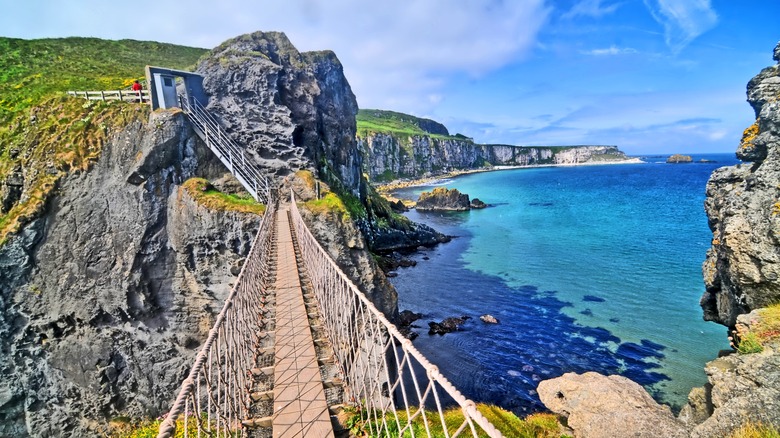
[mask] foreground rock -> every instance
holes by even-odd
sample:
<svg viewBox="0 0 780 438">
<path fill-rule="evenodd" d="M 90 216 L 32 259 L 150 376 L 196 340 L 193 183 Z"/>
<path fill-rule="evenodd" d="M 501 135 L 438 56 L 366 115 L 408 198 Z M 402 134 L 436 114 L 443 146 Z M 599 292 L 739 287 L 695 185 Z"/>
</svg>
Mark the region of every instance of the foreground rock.
<svg viewBox="0 0 780 438">
<path fill-rule="evenodd" d="M 582 374 L 568 373 L 558 378 L 542 381 L 537 388 L 541 401 L 552 411 L 566 417 L 568 425 L 578 438 L 612 438 L 617 436 L 654 438 L 659 437 L 689 437 L 686 428 L 673 415 L 670 409 L 655 402 L 649 394 L 638 384 L 622 376 L 606 376 L 593 372 L 589 372 Z"/>
<path fill-rule="evenodd" d="M 690 163 L 693 161 L 691 156 L 679 154 L 675 154 L 671 156 L 665 161 L 668 163 Z"/>
<path fill-rule="evenodd" d="M 748 423 L 780 426 L 780 358 L 778 336 L 777 330 L 772 327 L 778 324 L 770 314 L 769 321 L 765 321 L 765 308 L 738 316 L 734 335 L 746 338 L 750 332 L 762 339 L 763 351 L 748 354 L 734 353 L 710 362 L 705 366 L 708 382 L 705 387 L 694 389 L 689 395 L 689 402 L 680 413 L 680 419 L 692 428 L 692 436 L 698 438 L 728 436 L 741 426 Z"/>
</svg>

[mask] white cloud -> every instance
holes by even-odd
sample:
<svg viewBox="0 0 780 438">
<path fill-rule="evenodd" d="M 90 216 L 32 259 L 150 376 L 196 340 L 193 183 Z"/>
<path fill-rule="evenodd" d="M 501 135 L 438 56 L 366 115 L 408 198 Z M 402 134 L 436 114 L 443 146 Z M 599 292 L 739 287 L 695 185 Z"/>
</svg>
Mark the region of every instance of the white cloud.
<svg viewBox="0 0 780 438">
<path fill-rule="evenodd" d="M 601 0 L 582 0 L 577 3 L 567 12 L 562 15 L 561 18 L 568 19 L 574 18 L 580 16 L 584 16 L 596 18 L 614 13 L 621 5 L 620 3 L 614 3 L 610 5 L 601 6 Z"/>
<path fill-rule="evenodd" d="M 711 6 L 710 0 L 644 0 L 645 5 L 655 20 L 664 27 L 664 32 L 666 44 L 674 53 L 678 53 L 697 37 L 715 26 L 718 21 L 718 16 Z"/>
<path fill-rule="evenodd" d="M 635 54 L 639 52 L 636 49 L 628 47 L 621 48 L 613 45 L 608 48 L 600 49 L 595 49 L 584 51 L 579 52 L 584 55 L 599 56 L 609 56 L 620 55 Z"/>
</svg>

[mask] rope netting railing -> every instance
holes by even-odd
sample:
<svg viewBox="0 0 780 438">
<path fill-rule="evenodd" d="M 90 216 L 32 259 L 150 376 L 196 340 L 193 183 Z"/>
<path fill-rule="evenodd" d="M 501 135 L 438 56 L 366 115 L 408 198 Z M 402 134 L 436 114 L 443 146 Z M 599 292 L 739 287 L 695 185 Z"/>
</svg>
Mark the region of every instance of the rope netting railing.
<svg viewBox="0 0 780 438">
<path fill-rule="evenodd" d="M 501 433 L 478 411 L 474 402 L 464 397 L 396 328 L 347 277 L 319 244 L 306 225 L 291 194 L 291 217 L 307 272 L 313 287 L 326 331 L 345 380 L 344 390 L 346 398 L 356 409 L 360 416 L 363 429 L 369 436 L 388 437 L 446 437 L 479 436 L 502 437 Z M 453 415 L 452 407 L 460 411 L 460 415 Z"/>
<path fill-rule="evenodd" d="M 195 360 L 188 376 L 183 382 L 177 398 L 159 429 L 158 438 L 168 438 L 175 435 L 177 428 L 186 436 L 245 436 L 245 431 L 241 423 L 250 417 L 250 394 L 253 384 L 252 369 L 255 364 L 266 321 L 265 312 L 268 301 L 268 287 L 272 276 L 270 259 L 273 253 L 273 242 L 276 208 L 273 202 L 268 204 L 259 229 L 237 280 Z"/>
<path fill-rule="evenodd" d="M 271 196 L 268 181 L 257 166 L 251 160 L 246 157 L 245 149 L 239 146 L 224 130 L 206 108 L 195 99 L 189 100 L 180 95 L 180 104 L 195 129 L 207 145 L 218 157 L 222 162 L 241 183 L 244 187 L 257 201 L 267 203 Z"/>
</svg>

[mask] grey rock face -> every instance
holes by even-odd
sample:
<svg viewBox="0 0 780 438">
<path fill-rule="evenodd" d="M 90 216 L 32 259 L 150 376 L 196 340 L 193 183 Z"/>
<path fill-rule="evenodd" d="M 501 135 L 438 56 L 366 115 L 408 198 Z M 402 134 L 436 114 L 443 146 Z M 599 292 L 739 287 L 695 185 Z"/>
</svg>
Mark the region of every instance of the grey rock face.
<svg viewBox="0 0 780 438">
<path fill-rule="evenodd" d="M 588 372 L 583 374 L 567 373 L 560 377 L 540 382 L 537 390 L 541 400 L 550 410 L 566 417 L 568 425 L 574 432 L 575 436 L 583 438 L 610 438 L 618 436 L 655 438 L 656 437 L 689 437 L 687 431 L 683 424 L 676 420 L 668 407 L 660 405 L 638 384 L 626 378 L 614 375 L 606 376 L 593 372 Z"/>
<path fill-rule="evenodd" d="M 706 290 L 701 300 L 705 318 L 732 327 L 738 315 L 780 301 L 780 217 L 779 191 L 780 183 L 780 103 L 776 100 L 780 92 L 780 70 L 776 66 L 765 69 L 749 82 L 748 89 L 748 100 L 758 116 L 757 129 L 753 139 L 744 139 L 738 156 L 744 160 L 749 159 L 753 163 L 717 169 L 708 181 L 705 207 L 713 237 L 713 246 L 709 249 L 703 268 Z"/>
<path fill-rule="evenodd" d="M 0 436 L 89 436 L 102 434 L 109 419 L 120 414 L 135 418 L 157 417 L 167 410 L 234 279 L 229 267 L 247 252 L 259 221 L 245 215 L 207 211 L 177 187 L 186 178 L 200 173 L 198 156 L 204 153 L 180 113 L 156 112 L 147 124 L 132 124 L 112 137 L 92 170 L 67 177 L 45 215 L 1 247 L 0 285 Z"/>
<path fill-rule="evenodd" d="M 197 71 L 205 76 L 204 89 L 210 97 L 208 109 L 221 120 L 229 133 L 239 144 L 247 147 L 252 158 L 273 176 L 284 176 L 301 169 L 318 170 L 322 178 L 327 180 L 328 172 L 334 173 L 345 187 L 357 194 L 361 173 L 361 163 L 355 140 L 357 104 L 337 56 L 330 51 L 299 53 L 282 32 L 257 32 L 229 40 L 213 50 L 199 65 Z"/>
</svg>

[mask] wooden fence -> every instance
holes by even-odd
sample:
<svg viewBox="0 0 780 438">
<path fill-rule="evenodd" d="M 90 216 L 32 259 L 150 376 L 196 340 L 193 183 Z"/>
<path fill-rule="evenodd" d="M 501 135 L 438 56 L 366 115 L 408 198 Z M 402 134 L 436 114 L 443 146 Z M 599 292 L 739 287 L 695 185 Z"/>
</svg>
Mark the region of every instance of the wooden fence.
<svg viewBox="0 0 780 438">
<path fill-rule="evenodd" d="M 119 100 L 130 102 L 150 102 L 150 94 L 149 90 L 145 89 L 140 91 L 126 90 L 96 91 L 68 91 L 66 95 L 83 98 L 89 100 L 100 100 L 104 101 Z"/>
</svg>

